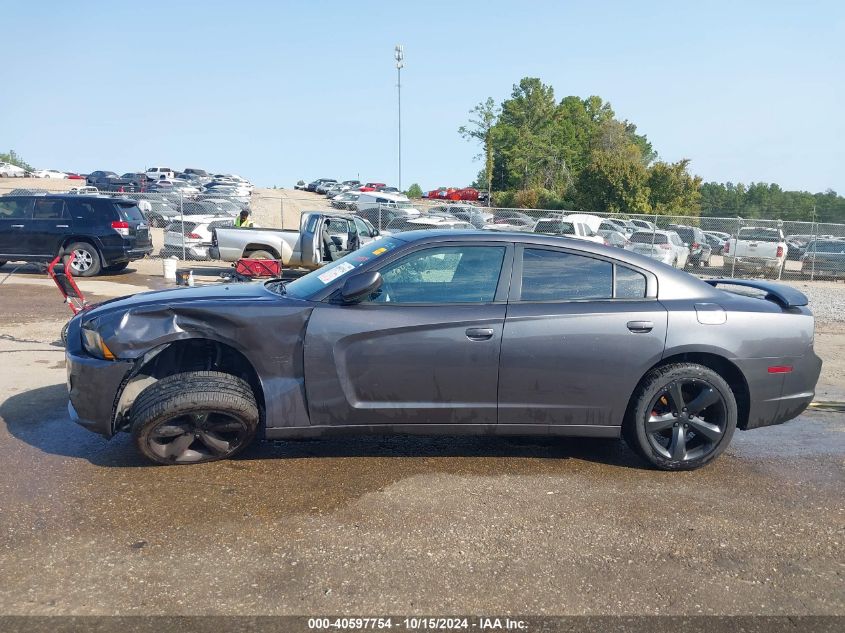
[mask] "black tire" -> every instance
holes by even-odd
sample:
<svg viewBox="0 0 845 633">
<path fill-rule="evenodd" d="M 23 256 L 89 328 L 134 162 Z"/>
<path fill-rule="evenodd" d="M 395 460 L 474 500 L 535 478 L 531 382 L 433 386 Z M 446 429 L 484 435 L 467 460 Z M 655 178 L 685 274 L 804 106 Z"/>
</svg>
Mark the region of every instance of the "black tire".
<svg viewBox="0 0 845 633">
<path fill-rule="evenodd" d="M 75 242 L 67 246 L 64 250 L 68 254 L 76 252 L 77 256 L 71 266 L 73 276 L 84 277 L 90 277 L 95 276 L 100 273 L 102 267 L 100 255 L 97 249 L 91 244 L 87 242 Z M 64 259 L 65 265 L 69 259 L 69 254 Z"/>
<path fill-rule="evenodd" d="M 640 383 L 624 420 L 622 429 L 625 442 L 639 455 L 658 469 L 667 470 L 693 470 L 705 465 L 717 457 L 729 445 L 737 424 L 737 409 L 735 397 L 729 385 L 718 373 L 704 366 L 690 363 L 678 363 L 657 368 L 648 373 Z M 676 406 L 679 399 L 682 406 Z"/>
<path fill-rule="evenodd" d="M 259 259 L 274 260 L 278 258 L 271 253 L 271 252 L 264 250 L 257 250 L 249 253 L 247 257 L 251 259 Z"/>
<path fill-rule="evenodd" d="M 180 373 L 160 380 L 141 392 L 131 408 L 131 433 L 138 450 L 151 461 L 161 464 L 203 463 L 232 457 L 245 448 L 254 438 L 259 422 L 258 408 L 252 389 L 244 380 L 226 373 L 207 371 Z"/>
<path fill-rule="evenodd" d="M 68 332 L 70 320 L 63 325 L 60 336 L 62 343 L 67 348 L 67 342 Z"/>
<path fill-rule="evenodd" d="M 129 263 L 128 261 L 124 262 L 107 266 L 103 268 L 103 272 L 112 273 L 119 272 L 124 270 L 128 267 Z"/>
</svg>

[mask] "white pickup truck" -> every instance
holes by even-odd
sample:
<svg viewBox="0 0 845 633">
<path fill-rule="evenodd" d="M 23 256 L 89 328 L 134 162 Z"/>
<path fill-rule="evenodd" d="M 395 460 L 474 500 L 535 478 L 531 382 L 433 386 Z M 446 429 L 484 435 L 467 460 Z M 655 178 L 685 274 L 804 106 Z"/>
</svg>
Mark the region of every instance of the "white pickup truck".
<svg viewBox="0 0 845 633">
<path fill-rule="evenodd" d="M 316 269 L 349 253 L 372 241 L 379 235 L 379 231 L 364 219 L 352 214 L 315 211 L 302 213 L 299 230 L 251 228 L 216 228 L 212 235 L 212 245 L 208 252 L 211 259 L 234 262 L 242 258 L 269 259 L 279 259 L 283 266 Z"/>
<path fill-rule="evenodd" d="M 607 244 L 604 237 L 596 234 L 596 229 L 592 229 L 593 217 L 597 221 L 596 227 L 601 223 L 600 218 L 586 214 L 571 214 L 569 215 L 554 215 L 539 219 L 533 228 L 533 232 L 554 235 L 559 235 L 582 240 L 595 242 L 601 244 Z"/>
<path fill-rule="evenodd" d="M 779 228 L 757 227 L 740 227 L 737 237 L 729 239 L 725 244 L 723 251 L 724 266 L 750 272 L 762 272 L 777 277 L 782 273 L 788 253 L 788 246 L 784 238 L 783 232 Z"/>
</svg>

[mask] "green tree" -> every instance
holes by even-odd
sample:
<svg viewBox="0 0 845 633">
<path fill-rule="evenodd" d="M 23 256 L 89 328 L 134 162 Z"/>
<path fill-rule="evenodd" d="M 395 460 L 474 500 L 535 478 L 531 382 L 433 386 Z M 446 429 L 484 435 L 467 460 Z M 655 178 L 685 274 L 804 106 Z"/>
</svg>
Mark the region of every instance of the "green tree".
<svg viewBox="0 0 845 633">
<path fill-rule="evenodd" d="M 638 147 L 632 143 L 626 143 L 612 148 L 593 150 L 589 164 L 581 173 L 576 184 L 576 202 L 583 209 L 598 212 L 616 212 L 643 213 L 650 212 L 648 180 L 649 175 Z"/>
<path fill-rule="evenodd" d="M 493 142 L 493 131 L 501 109 L 496 104 L 492 97 L 488 97 L 486 101 L 479 103 L 469 112 L 470 116 L 469 125 L 461 126 L 458 131 L 461 136 L 467 140 L 473 140 L 479 142 L 482 146 L 485 163 L 483 171 L 483 179 L 479 176 L 479 181 L 486 181 L 487 191 L 492 192 L 493 164 L 494 147 Z M 478 155 L 476 160 L 482 156 Z"/>
<path fill-rule="evenodd" d="M 683 159 L 675 163 L 657 162 L 648 169 L 648 177 L 646 183 L 649 189 L 648 198 L 650 208 L 657 213 L 679 215 L 699 215 L 701 207 L 701 178 L 697 176 L 692 176 L 688 173 L 689 159 Z"/>
<path fill-rule="evenodd" d="M 418 183 L 411 184 L 406 193 L 407 197 L 414 199 L 418 199 L 422 197 L 423 191 Z"/>
</svg>

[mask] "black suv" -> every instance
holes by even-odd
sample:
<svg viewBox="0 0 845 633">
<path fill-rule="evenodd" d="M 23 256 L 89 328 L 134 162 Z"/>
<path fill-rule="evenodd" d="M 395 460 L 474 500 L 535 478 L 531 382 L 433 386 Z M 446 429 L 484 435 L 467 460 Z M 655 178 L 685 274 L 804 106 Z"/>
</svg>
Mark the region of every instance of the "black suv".
<svg viewBox="0 0 845 633">
<path fill-rule="evenodd" d="M 75 255 L 72 267 L 73 274 L 80 276 L 93 276 L 102 271 L 115 272 L 126 268 L 129 262 L 150 254 L 153 247 L 146 219 L 134 200 L 118 197 L 65 195 L 21 195 L 0 197 L 0 266 L 9 260 L 42 262 L 51 261 L 63 248 L 66 253 Z"/>
<path fill-rule="evenodd" d="M 712 248 L 708 242 L 705 234 L 700 228 L 690 226 L 674 224 L 668 224 L 667 230 L 675 231 L 681 238 L 685 245 L 689 248 L 690 252 L 688 260 L 688 265 L 693 266 L 709 266 L 712 253 Z"/>
</svg>

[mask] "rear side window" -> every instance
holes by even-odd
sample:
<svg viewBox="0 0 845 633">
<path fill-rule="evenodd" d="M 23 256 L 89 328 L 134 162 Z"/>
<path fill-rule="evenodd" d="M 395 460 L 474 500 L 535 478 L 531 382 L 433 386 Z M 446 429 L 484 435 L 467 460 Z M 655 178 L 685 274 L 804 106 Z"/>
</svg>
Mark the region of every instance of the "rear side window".
<svg viewBox="0 0 845 633">
<path fill-rule="evenodd" d="M 575 254 L 551 250 L 526 248 L 523 253 L 522 287 L 520 301 L 555 301 L 601 299 L 609 299 L 613 297 L 613 265 L 609 262 Z"/>
<path fill-rule="evenodd" d="M 117 203 L 115 204 L 122 219 L 132 222 L 144 222 L 145 218 L 139 207 L 134 203 Z"/>
<path fill-rule="evenodd" d="M 615 298 L 622 299 L 637 299 L 644 298 L 646 294 L 646 277 L 641 273 L 621 265 L 616 265 L 615 292 Z"/>
<path fill-rule="evenodd" d="M 46 198 L 37 199 L 35 204 L 34 219 L 60 219 L 64 217 L 65 208 L 65 204 L 63 200 L 58 200 Z"/>
<path fill-rule="evenodd" d="M 90 201 L 74 199 L 66 201 L 69 214 L 74 218 L 88 220 L 93 219 L 96 215 L 93 203 Z"/>
<path fill-rule="evenodd" d="M 34 205 L 34 198 L 10 198 L 0 197 L 0 219 L 25 219 L 31 217 Z"/>
</svg>

